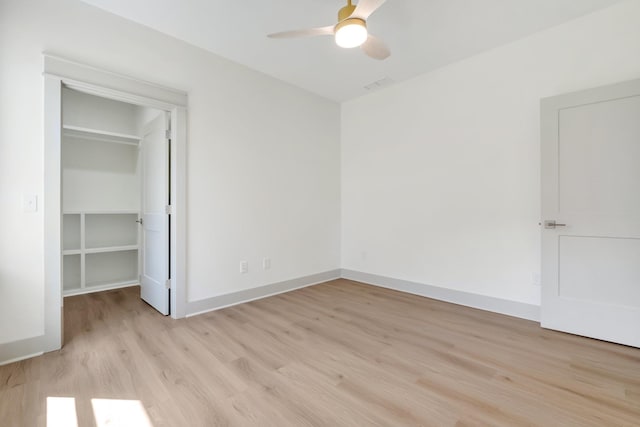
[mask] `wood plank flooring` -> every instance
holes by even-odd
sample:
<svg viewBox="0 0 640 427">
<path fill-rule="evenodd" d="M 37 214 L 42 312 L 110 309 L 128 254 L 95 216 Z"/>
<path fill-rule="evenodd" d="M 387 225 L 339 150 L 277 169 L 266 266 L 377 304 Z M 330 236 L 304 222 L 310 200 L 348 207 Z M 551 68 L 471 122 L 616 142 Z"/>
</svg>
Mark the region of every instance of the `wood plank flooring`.
<svg viewBox="0 0 640 427">
<path fill-rule="evenodd" d="M 65 302 L 65 333 L 67 342 L 62 350 L 0 368 L 0 427 L 47 425 L 47 397 L 73 397 L 79 426 L 96 426 L 91 399 L 121 399 L 141 402 L 152 426 L 525 426 L 640 426 L 640 350 L 542 329 L 536 323 L 343 280 L 338 280 L 178 321 L 163 317 L 140 300 L 138 287 L 66 298 Z"/>
</svg>

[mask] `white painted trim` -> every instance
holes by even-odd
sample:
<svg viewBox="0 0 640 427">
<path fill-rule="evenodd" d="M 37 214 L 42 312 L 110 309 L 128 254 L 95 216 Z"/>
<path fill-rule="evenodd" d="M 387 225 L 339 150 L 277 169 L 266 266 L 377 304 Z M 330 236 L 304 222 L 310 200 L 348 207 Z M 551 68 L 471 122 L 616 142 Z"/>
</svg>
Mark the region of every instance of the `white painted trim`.
<svg viewBox="0 0 640 427">
<path fill-rule="evenodd" d="M 153 83 L 79 63 L 50 53 L 44 52 L 44 75 L 56 77 L 65 81 L 65 85 L 75 90 L 111 99 L 156 108 L 168 111 L 176 107 L 187 108 L 187 96 L 186 92 L 158 85 Z"/>
<path fill-rule="evenodd" d="M 47 352 L 61 348 L 62 344 L 63 304 L 62 293 L 62 243 L 61 176 L 61 125 L 62 103 L 62 82 L 59 78 L 48 76 L 44 80 L 44 193 L 43 197 L 44 233 L 44 334 L 40 348 L 29 351 L 24 354 L 31 354 L 37 351 Z"/>
<path fill-rule="evenodd" d="M 91 286 L 87 286 L 83 288 L 71 289 L 63 293 L 64 297 L 68 297 L 86 294 L 89 293 L 100 292 L 119 289 L 130 287 L 139 286 L 139 280 L 132 280 L 105 285 Z"/>
<path fill-rule="evenodd" d="M 193 316 L 220 309 L 264 298 L 333 280 L 340 278 L 340 270 L 331 270 L 325 272 L 270 284 L 263 286 L 244 290 L 228 294 L 221 295 L 202 300 L 187 302 L 187 317 Z"/>
<path fill-rule="evenodd" d="M 421 296 L 456 304 L 539 322 L 540 318 L 540 307 L 536 305 L 455 290 L 414 282 L 346 269 L 341 269 L 341 277 L 347 279 Z"/>
<path fill-rule="evenodd" d="M 183 107 L 176 107 L 172 110 L 171 117 L 171 198 L 172 213 L 170 217 L 171 223 L 170 249 L 172 256 L 170 262 L 171 279 L 170 302 L 171 315 L 174 319 L 185 317 L 187 310 L 186 274 L 187 256 L 187 247 L 186 243 L 187 229 L 186 202 L 187 188 L 186 184 L 187 178 L 187 151 L 186 147 L 187 137 L 187 110 Z"/>
<path fill-rule="evenodd" d="M 61 185 L 61 134 L 62 126 L 61 109 L 62 87 L 67 86 L 91 94 L 129 103 L 161 109 L 170 112 L 172 127 L 172 204 L 174 208 L 171 218 L 171 261 L 172 281 L 171 305 L 173 318 L 184 317 L 186 301 L 185 295 L 186 241 L 186 113 L 187 97 L 185 93 L 98 69 L 53 56 L 44 53 L 45 106 L 44 115 L 44 184 L 45 282 L 45 331 L 38 349 L 45 352 L 62 348 L 62 302 Z"/>
<path fill-rule="evenodd" d="M 0 366 L 44 354 L 42 350 L 45 339 L 44 335 L 38 336 L 21 340 L 0 344 Z"/>
<path fill-rule="evenodd" d="M 0 362 L 0 366 L 2 366 L 17 362 L 35 357 L 36 357 L 40 356 L 44 354 L 43 352 L 35 352 L 37 353 L 30 354 L 23 356 L 15 358 Z"/>
</svg>

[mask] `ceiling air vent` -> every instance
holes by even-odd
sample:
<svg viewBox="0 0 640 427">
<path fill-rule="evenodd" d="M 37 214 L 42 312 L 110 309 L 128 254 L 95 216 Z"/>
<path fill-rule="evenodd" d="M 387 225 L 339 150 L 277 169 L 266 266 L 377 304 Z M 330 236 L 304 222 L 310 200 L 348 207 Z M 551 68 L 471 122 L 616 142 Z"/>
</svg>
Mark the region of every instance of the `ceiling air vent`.
<svg viewBox="0 0 640 427">
<path fill-rule="evenodd" d="M 394 82 L 390 77 L 384 77 L 384 78 L 373 82 L 363 87 L 367 90 L 371 91 L 375 90 L 388 86 Z"/>
</svg>

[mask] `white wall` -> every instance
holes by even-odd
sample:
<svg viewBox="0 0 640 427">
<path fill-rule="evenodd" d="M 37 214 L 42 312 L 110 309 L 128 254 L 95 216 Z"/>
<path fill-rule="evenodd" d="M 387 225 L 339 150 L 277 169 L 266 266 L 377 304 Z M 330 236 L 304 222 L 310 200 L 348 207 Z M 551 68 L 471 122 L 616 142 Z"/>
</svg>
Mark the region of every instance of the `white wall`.
<svg viewBox="0 0 640 427">
<path fill-rule="evenodd" d="M 140 193 L 138 167 L 138 150 L 137 146 L 90 140 L 63 137 L 62 150 L 62 165 L 63 199 L 62 208 L 64 212 L 83 211 L 136 211 L 140 209 Z"/>
<path fill-rule="evenodd" d="M 74 90 L 63 88 L 62 101 L 62 106 L 63 124 L 125 134 L 134 135 L 138 133 L 138 119 L 139 111 L 144 109 L 131 104 L 104 98 L 87 94 Z"/>
<path fill-rule="evenodd" d="M 138 167 L 138 148 L 134 146 L 65 136 L 63 131 L 62 146 L 62 185 L 63 211 L 95 211 L 140 210 L 140 193 Z M 86 94 L 63 88 L 62 103 L 63 124 L 130 135 L 139 135 L 140 120 L 139 116 L 145 109 L 129 104 Z"/>
<path fill-rule="evenodd" d="M 539 222 L 539 104 L 540 98 L 640 77 L 640 2 L 630 1 L 443 68 L 371 95 L 342 104 L 342 268 L 515 301 L 539 305 L 540 288 L 532 284 L 533 274 L 539 272 L 540 255 Z"/>
<path fill-rule="evenodd" d="M 187 164 L 187 215 L 188 299 L 192 301 L 339 268 L 339 181 L 339 105 L 230 62 L 179 41 L 74 0 L 3 0 L 0 4 L 0 208 L 0 344 L 43 334 L 43 218 L 41 209 L 35 214 L 22 213 L 21 194 L 34 193 L 43 199 L 43 51 L 141 79 L 187 91 L 189 96 Z M 265 272 L 257 267 L 263 255 L 272 258 L 272 268 Z M 240 276 L 237 266 L 240 260 L 249 260 L 250 273 Z"/>
</svg>

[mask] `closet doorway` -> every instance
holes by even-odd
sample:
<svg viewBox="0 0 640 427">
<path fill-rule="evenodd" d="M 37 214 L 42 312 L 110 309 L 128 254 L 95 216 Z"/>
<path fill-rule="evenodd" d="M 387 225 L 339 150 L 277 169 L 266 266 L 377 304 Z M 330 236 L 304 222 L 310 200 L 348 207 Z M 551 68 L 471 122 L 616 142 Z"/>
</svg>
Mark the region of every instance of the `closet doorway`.
<svg viewBox="0 0 640 427">
<path fill-rule="evenodd" d="M 65 296 L 140 284 L 142 297 L 159 311 L 174 318 L 184 317 L 186 309 L 185 268 L 186 262 L 186 93 L 78 63 L 44 53 L 44 332 L 39 341 L 39 350 L 46 352 L 61 349 L 63 342 L 63 305 Z"/>
<path fill-rule="evenodd" d="M 62 91 L 62 190 L 63 294 L 67 296 L 107 290 L 140 284 L 142 298 L 162 314 L 168 315 L 170 311 L 169 266 L 170 255 L 169 234 L 169 208 L 171 204 L 169 187 L 170 143 L 171 139 L 169 114 L 165 111 L 101 97 L 65 87 Z"/>
</svg>

